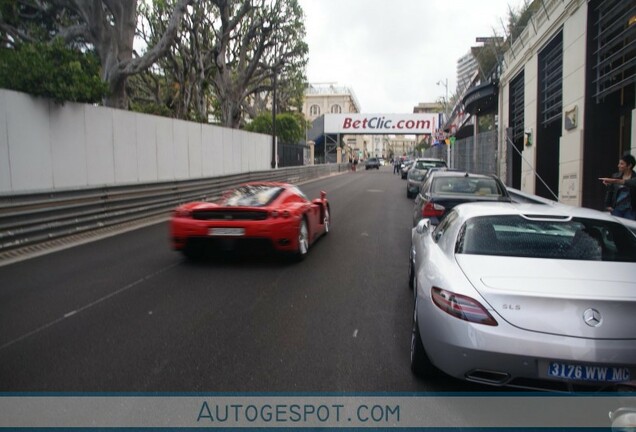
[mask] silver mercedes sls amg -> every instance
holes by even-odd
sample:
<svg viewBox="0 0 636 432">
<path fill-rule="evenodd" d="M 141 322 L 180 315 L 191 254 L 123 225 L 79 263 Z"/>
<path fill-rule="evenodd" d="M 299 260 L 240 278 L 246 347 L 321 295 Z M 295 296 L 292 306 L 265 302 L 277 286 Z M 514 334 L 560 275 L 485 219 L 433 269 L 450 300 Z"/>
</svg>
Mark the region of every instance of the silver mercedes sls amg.
<svg viewBox="0 0 636 432">
<path fill-rule="evenodd" d="M 572 391 L 581 385 L 611 388 L 636 380 L 636 236 L 628 222 L 594 210 L 560 205 L 500 203 L 471 203 L 457 206 L 435 227 L 425 218 L 413 228 L 409 270 L 409 281 L 415 297 L 411 343 L 411 369 L 419 376 L 429 376 L 440 371 L 457 378 L 493 385 Z"/>
</svg>

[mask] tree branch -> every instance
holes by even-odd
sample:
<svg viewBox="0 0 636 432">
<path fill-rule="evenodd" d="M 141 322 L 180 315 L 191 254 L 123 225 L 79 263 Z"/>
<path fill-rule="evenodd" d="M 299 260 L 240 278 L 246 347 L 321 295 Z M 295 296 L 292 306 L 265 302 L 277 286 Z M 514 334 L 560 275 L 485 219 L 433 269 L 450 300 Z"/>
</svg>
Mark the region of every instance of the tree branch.
<svg viewBox="0 0 636 432">
<path fill-rule="evenodd" d="M 141 57 L 133 59 L 120 65 L 120 73 L 127 75 L 135 74 L 147 69 L 159 59 L 169 49 L 177 34 L 180 23 L 187 10 L 187 7 L 192 4 L 194 0 L 179 0 L 172 13 L 168 26 L 159 41 Z"/>
</svg>

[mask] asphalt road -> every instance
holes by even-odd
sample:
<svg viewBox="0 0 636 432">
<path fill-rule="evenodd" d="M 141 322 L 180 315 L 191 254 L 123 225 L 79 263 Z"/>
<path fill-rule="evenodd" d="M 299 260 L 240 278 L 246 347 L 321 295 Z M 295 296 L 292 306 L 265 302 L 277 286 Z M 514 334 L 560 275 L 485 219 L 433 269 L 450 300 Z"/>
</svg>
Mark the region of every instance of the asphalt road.
<svg viewBox="0 0 636 432">
<path fill-rule="evenodd" d="M 332 232 L 313 246 L 306 260 L 298 264 L 274 257 L 213 259 L 193 264 L 169 248 L 167 223 L 158 224 L 6 266 L 0 268 L 0 391 L 117 392 L 372 392 L 491 391 L 489 387 L 476 386 L 447 378 L 425 381 L 415 378 L 408 369 L 412 304 L 407 278 L 412 202 L 405 197 L 405 182 L 387 168 L 339 175 L 302 185 L 301 189 L 312 199 L 325 189 L 332 207 Z"/>
</svg>

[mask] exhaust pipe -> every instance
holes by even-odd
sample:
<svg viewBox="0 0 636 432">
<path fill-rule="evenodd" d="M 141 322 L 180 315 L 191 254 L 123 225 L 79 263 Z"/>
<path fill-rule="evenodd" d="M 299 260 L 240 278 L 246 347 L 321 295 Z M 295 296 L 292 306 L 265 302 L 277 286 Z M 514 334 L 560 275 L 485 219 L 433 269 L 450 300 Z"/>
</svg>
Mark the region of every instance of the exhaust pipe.
<svg viewBox="0 0 636 432">
<path fill-rule="evenodd" d="M 465 375 L 466 380 L 478 383 L 482 383 L 492 385 L 502 385 L 509 381 L 511 377 L 508 373 L 495 371 L 476 369 L 469 372 Z"/>
</svg>

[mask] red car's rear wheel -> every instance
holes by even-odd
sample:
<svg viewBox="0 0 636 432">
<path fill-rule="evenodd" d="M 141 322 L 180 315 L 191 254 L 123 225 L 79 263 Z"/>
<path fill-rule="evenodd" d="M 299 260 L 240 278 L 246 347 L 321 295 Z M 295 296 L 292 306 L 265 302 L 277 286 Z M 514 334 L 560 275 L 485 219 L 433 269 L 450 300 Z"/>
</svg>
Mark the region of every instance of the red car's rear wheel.
<svg viewBox="0 0 636 432">
<path fill-rule="evenodd" d="M 295 257 L 299 261 L 304 259 L 308 252 L 309 246 L 309 232 L 306 219 L 303 217 L 300 222 L 299 227 L 297 244 L 298 242 L 298 247 L 296 252 Z"/>
</svg>

